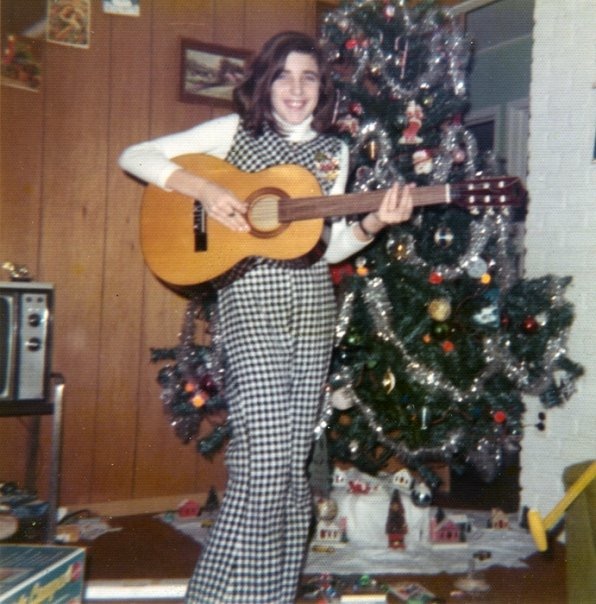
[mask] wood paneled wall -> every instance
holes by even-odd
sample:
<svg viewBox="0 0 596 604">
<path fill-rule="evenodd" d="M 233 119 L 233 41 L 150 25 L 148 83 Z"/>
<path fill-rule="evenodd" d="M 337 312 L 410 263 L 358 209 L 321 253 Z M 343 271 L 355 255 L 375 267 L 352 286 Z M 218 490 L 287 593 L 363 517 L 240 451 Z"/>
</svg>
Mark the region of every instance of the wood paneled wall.
<svg viewBox="0 0 596 604">
<path fill-rule="evenodd" d="M 140 18 L 103 14 L 100 0 L 93 0 L 92 31 L 90 49 L 44 44 L 43 83 L 39 94 L 2 86 L 1 142 L 0 259 L 27 265 L 38 280 L 56 284 L 53 367 L 66 378 L 60 504 L 69 505 L 194 492 L 223 487 L 226 479 L 222 453 L 209 462 L 177 440 L 162 410 L 156 378 L 157 367 L 149 362 L 149 348 L 176 345 L 186 302 L 159 284 L 144 268 L 137 235 L 137 218 L 142 186 L 121 172 L 116 164 L 120 151 L 133 142 L 188 127 L 221 112 L 206 105 L 178 103 L 179 38 L 186 37 L 256 50 L 274 32 L 290 28 L 314 33 L 316 4 L 313 0 L 141 0 Z M 24 481 L 26 446 L 33 418 L 1 418 L 0 423 L 0 481 Z M 49 461 L 49 417 L 42 418 L 42 445 L 38 469 L 40 492 L 44 493 Z"/>
</svg>

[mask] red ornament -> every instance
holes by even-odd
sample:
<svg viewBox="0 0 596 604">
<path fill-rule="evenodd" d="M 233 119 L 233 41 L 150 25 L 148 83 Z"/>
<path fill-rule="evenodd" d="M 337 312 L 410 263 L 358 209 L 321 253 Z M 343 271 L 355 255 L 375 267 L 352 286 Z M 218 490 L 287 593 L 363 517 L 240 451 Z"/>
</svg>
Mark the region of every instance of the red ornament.
<svg viewBox="0 0 596 604">
<path fill-rule="evenodd" d="M 532 316 L 528 316 L 523 319 L 522 324 L 522 330 L 526 333 L 530 334 L 534 333 L 539 329 L 539 325 L 536 319 Z"/>
<path fill-rule="evenodd" d="M 352 50 L 358 47 L 358 40 L 354 38 L 349 38 L 345 43 L 345 48 L 349 50 Z"/>
<path fill-rule="evenodd" d="M 351 102 L 349 106 L 349 110 L 351 114 L 357 116 L 361 116 L 363 112 L 363 107 L 361 103 L 359 102 Z"/>
<path fill-rule="evenodd" d="M 460 148 L 457 149 L 452 152 L 452 156 L 454 163 L 459 164 L 463 163 L 466 159 L 466 154 L 464 150 Z"/>
<path fill-rule="evenodd" d="M 200 383 L 200 387 L 210 396 L 214 396 L 217 392 L 218 388 L 216 383 L 212 376 L 206 375 L 201 378 Z"/>
<path fill-rule="evenodd" d="M 444 352 L 447 353 L 453 352 L 455 348 L 455 346 L 453 342 L 449 340 L 446 340 L 441 343 L 441 346 Z"/>
<path fill-rule="evenodd" d="M 507 420 L 507 414 L 503 411 L 496 411 L 493 415 L 493 420 L 498 424 L 502 424 L 506 422 Z"/>
<path fill-rule="evenodd" d="M 433 271 L 429 276 L 428 280 L 430 284 L 436 285 L 441 284 L 443 280 L 443 276 L 440 273 Z"/>
</svg>

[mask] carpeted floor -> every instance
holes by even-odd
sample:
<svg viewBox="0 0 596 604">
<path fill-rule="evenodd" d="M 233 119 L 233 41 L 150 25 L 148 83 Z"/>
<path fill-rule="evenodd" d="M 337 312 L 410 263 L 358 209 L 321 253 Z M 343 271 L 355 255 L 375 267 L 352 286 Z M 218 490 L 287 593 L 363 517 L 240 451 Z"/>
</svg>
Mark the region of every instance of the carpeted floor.
<svg viewBox="0 0 596 604">
<path fill-rule="evenodd" d="M 111 604 L 126 603 L 154 602 L 157 595 L 161 604 L 182 602 L 185 582 L 191 574 L 201 547 L 192 539 L 151 515 L 116 518 L 111 520 L 111 525 L 122 530 L 107 533 L 87 544 L 87 601 L 109 599 Z M 526 561 L 526 568 L 490 568 L 481 572 L 492 589 L 485 594 L 465 597 L 455 593 L 454 582 L 462 575 L 454 574 L 422 574 L 382 575 L 377 578 L 382 582 L 417 581 L 448 604 L 464 603 L 485 604 L 562 604 L 566 603 L 565 582 L 565 548 L 556 542 L 546 554 L 533 554 Z M 389 602 L 398 602 L 390 596 Z M 303 599 L 304 603 L 314 601 Z"/>
</svg>

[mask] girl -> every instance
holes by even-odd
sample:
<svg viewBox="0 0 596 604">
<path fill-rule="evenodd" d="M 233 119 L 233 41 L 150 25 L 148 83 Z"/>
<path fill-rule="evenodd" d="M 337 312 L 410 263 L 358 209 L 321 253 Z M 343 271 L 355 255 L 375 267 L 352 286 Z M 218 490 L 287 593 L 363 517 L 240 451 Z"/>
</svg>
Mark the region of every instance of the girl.
<svg viewBox="0 0 596 604">
<path fill-rule="evenodd" d="M 324 255 L 312 253 L 291 262 L 254 257 L 243 261 L 218 286 L 218 327 L 225 355 L 225 388 L 233 434 L 226 453 L 228 481 L 219 516 L 188 587 L 187 602 L 206 604 L 287 604 L 294 603 L 312 509 L 305 469 L 322 388 L 327 375 L 334 329 L 335 303 L 327 264 L 341 261 L 364 248 L 384 226 L 410 219 L 412 204 L 409 188 L 394 185 L 385 195 L 378 210 L 353 223 L 338 219 L 326 229 L 327 247 Z M 141 179 L 201 201 L 206 213 L 235 232 L 248 231 L 244 203 L 224 188 L 180 167 L 170 158 L 189 153 L 205 153 L 224 159 L 244 171 L 255 172 L 277 164 L 299 164 L 314 173 L 326 195 L 342 193 L 348 176 L 348 148 L 341 140 L 325 133 L 330 129 L 334 98 L 332 85 L 319 48 L 313 38 L 299 32 L 283 32 L 270 39 L 253 61 L 245 81 L 233 92 L 237 113 L 213 120 L 185 131 L 129 147 L 120 158 L 121 167 Z"/>
</svg>

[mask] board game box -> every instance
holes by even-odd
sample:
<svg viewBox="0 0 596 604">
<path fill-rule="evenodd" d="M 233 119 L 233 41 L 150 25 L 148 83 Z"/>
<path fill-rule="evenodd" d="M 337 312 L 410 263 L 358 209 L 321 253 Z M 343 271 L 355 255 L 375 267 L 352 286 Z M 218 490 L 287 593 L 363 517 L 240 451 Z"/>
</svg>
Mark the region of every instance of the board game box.
<svg viewBox="0 0 596 604">
<path fill-rule="evenodd" d="M 85 549 L 77 547 L 10 544 L 0 545 L 0 603 L 31 604 L 59 603 L 74 604 L 82 602 L 85 558 Z"/>
</svg>

